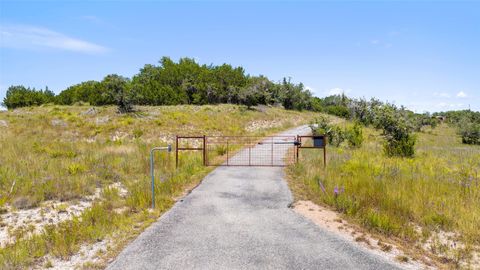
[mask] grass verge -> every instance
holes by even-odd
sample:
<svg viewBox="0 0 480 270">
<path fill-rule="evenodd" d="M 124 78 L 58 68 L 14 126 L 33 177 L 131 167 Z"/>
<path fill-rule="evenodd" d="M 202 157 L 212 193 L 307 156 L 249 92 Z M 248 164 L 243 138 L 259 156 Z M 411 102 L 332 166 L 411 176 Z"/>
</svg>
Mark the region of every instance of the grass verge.
<svg viewBox="0 0 480 270">
<path fill-rule="evenodd" d="M 396 240 L 411 248 L 416 248 L 425 252 L 446 267 L 468 267 L 479 262 L 472 262 L 473 254 L 477 253 L 480 245 L 480 185 L 479 171 L 480 165 L 480 147 L 462 145 L 460 139 L 451 128 L 443 125 L 434 130 L 429 130 L 418 134 L 417 155 L 413 158 L 393 158 L 382 155 L 382 140 L 376 131 L 367 129 L 364 145 L 358 149 L 352 149 L 345 146 L 328 148 L 327 169 L 323 168 L 323 155 L 319 150 L 302 151 L 302 155 L 299 163 L 288 168 L 290 187 L 297 198 L 310 200 L 318 204 L 326 205 L 343 214 L 346 218 L 368 230 Z"/>
</svg>

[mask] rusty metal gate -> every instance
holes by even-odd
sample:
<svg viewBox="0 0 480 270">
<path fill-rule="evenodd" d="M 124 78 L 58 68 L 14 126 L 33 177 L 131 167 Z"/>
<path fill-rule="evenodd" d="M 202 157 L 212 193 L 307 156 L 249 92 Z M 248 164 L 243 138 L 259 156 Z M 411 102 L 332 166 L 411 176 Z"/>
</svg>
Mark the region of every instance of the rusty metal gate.
<svg viewBox="0 0 480 270">
<path fill-rule="evenodd" d="M 205 142 L 205 164 L 213 166 L 284 166 L 295 163 L 296 155 L 294 146 L 296 142 L 296 136 L 271 136 L 267 137 L 253 136 L 207 136 Z"/>
<path fill-rule="evenodd" d="M 179 155 L 179 151 L 201 151 L 204 165 L 209 166 L 273 166 L 278 167 L 287 166 L 296 162 L 299 158 L 299 150 L 305 148 L 319 148 L 324 150 L 324 161 L 326 158 L 326 151 L 324 146 L 326 145 L 326 136 L 299 136 L 292 135 L 290 136 L 176 136 L 176 163 L 178 167 Z"/>
</svg>

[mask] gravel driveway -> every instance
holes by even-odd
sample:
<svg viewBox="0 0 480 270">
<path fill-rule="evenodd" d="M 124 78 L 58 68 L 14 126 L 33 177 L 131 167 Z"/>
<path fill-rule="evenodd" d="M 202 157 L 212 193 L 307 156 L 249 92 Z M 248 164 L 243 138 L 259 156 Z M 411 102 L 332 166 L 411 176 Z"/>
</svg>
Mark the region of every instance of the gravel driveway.
<svg viewBox="0 0 480 270">
<path fill-rule="evenodd" d="M 129 245 L 125 249 L 107 269 L 331 269 L 397 269 L 384 259 L 333 234 L 325 231 L 288 208 L 293 199 L 284 177 L 283 167 L 218 167 L 207 176 L 200 185 L 173 207 Z M 301 127 L 282 133 L 293 135 L 308 133 L 308 128 Z"/>
</svg>

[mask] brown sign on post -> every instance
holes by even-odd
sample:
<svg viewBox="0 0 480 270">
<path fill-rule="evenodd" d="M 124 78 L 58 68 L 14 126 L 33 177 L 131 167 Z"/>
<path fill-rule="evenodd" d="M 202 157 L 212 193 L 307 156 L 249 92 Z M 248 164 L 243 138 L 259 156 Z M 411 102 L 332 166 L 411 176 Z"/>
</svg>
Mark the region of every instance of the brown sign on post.
<svg viewBox="0 0 480 270">
<path fill-rule="evenodd" d="M 324 163 L 324 167 L 326 167 L 326 147 L 328 140 L 327 136 L 325 135 L 317 135 L 313 136 L 297 136 L 297 143 L 298 141 L 297 150 L 297 160 L 298 162 L 300 149 L 323 149 Z"/>
</svg>

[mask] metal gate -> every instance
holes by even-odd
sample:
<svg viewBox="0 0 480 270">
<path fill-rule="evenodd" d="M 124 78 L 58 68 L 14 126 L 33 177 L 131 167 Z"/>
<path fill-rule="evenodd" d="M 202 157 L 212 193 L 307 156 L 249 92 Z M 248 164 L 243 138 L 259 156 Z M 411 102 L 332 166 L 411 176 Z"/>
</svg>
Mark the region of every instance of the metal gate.
<svg viewBox="0 0 480 270">
<path fill-rule="evenodd" d="M 324 163 L 326 167 L 326 148 L 327 138 L 325 135 L 311 136 L 297 136 L 292 135 L 288 136 L 188 136 L 176 136 L 175 152 L 177 168 L 179 164 L 179 151 L 201 151 L 202 155 L 203 164 L 207 166 L 274 166 L 278 167 L 287 166 L 298 161 L 301 149 L 323 149 Z"/>
<path fill-rule="evenodd" d="M 297 140 L 296 136 L 271 136 L 267 137 L 253 136 L 205 136 L 205 164 L 212 166 L 285 166 L 294 163 L 296 159 L 296 154 L 294 146 Z"/>
</svg>

